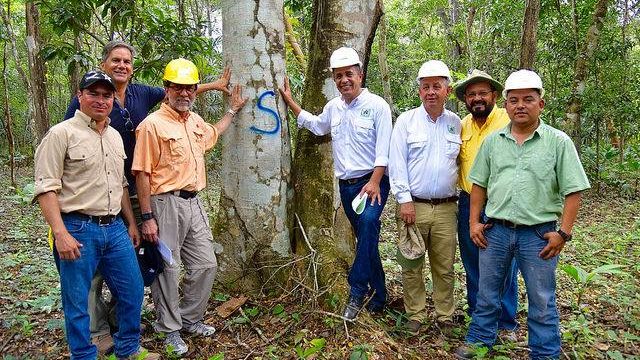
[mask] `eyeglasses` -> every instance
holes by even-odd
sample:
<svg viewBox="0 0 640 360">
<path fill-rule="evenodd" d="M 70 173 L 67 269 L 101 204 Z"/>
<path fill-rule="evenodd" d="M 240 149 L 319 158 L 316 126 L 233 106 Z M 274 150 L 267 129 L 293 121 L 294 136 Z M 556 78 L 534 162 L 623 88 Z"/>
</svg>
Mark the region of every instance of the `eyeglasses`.
<svg viewBox="0 0 640 360">
<path fill-rule="evenodd" d="M 491 93 L 491 91 L 481 91 L 479 92 L 474 92 L 466 93 L 465 96 L 469 98 L 476 98 L 474 97 L 479 96 L 482 98 L 486 97 L 487 95 Z"/>
<path fill-rule="evenodd" d="M 133 122 L 132 122 L 130 114 L 127 108 L 120 108 L 121 115 L 125 121 L 124 125 L 126 130 L 129 131 L 134 131 L 135 129 Z"/>
<path fill-rule="evenodd" d="M 188 94 L 193 94 L 197 89 L 197 84 L 191 85 L 172 84 L 167 87 L 179 94 L 183 91 L 187 91 Z"/>
</svg>

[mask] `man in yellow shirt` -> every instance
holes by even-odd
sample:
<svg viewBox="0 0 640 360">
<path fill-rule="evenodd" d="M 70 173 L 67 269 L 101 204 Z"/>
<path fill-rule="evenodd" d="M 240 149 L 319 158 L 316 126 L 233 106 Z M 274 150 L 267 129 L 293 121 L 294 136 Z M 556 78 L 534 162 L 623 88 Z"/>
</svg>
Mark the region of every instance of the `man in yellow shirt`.
<svg viewBox="0 0 640 360">
<path fill-rule="evenodd" d="M 488 135 L 508 124 L 510 120 L 505 109 L 496 106 L 496 102 L 503 88 L 501 84 L 484 72 L 479 70 L 473 70 L 468 77 L 458 84 L 455 89 L 456 98 L 465 103 L 467 109 L 470 113 L 462 121 L 462 129 L 461 134 L 462 144 L 459 156 L 459 185 L 461 189 L 459 197 L 458 238 L 461 257 L 466 274 L 467 299 L 468 305 L 467 314 L 471 316 L 476 307 L 479 284 L 479 248 L 471 241 L 469 228 L 470 198 L 472 184 L 468 177 L 481 144 Z M 517 284 L 517 268 L 514 260 L 511 265 L 511 271 L 505 279 L 504 292 L 501 301 L 501 315 L 499 319 L 499 329 L 514 331 L 517 327 L 516 316 L 518 291 Z"/>
</svg>

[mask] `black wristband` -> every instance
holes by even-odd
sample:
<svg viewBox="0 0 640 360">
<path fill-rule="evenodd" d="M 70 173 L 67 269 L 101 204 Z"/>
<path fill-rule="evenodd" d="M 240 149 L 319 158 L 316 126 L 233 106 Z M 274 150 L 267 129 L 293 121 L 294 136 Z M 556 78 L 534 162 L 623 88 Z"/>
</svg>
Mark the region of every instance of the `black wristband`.
<svg viewBox="0 0 640 360">
<path fill-rule="evenodd" d="M 142 221 L 147 221 L 155 218 L 153 212 L 149 212 L 147 213 L 142 213 L 141 215 Z"/>
<path fill-rule="evenodd" d="M 563 239 L 566 243 L 567 242 L 571 241 L 572 237 L 572 235 L 567 233 L 560 229 L 558 229 L 557 232 Z"/>
</svg>

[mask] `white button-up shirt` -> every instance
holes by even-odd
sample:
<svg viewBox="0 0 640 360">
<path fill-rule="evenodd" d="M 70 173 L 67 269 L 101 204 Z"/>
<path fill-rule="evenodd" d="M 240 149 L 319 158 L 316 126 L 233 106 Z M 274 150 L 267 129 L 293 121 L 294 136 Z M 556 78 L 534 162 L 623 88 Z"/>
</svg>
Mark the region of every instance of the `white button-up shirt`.
<svg viewBox="0 0 640 360">
<path fill-rule="evenodd" d="M 435 120 L 431 119 L 424 107 L 419 107 L 402 113 L 397 120 L 393 131 L 390 148 L 390 158 L 389 167 L 391 190 L 399 203 L 404 203 L 412 201 L 412 196 L 423 199 L 437 199 L 455 196 L 457 192 L 456 188 L 458 167 L 456 161 L 461 146 L 461 122 L 459 117 L 451 111 L 444 109 L 443 113 Z"/>
<path fill-rule="evenodd" d="M 388 165 L 389 146 L 392 129 L 391 112 L 389 106 L 384 99 L 364 89 L 349 105 L 340 96 L 331 100 L 325 105 L 321 114 L 316 116 L 306 111 L 301 111 L 297 118 L 298 126 L 306 128 L 317 135 L 325 135 L 331 132 L 335 176 L 343 180 L 361 177 L 373 171 L 374 167 Z"/>
</svg>

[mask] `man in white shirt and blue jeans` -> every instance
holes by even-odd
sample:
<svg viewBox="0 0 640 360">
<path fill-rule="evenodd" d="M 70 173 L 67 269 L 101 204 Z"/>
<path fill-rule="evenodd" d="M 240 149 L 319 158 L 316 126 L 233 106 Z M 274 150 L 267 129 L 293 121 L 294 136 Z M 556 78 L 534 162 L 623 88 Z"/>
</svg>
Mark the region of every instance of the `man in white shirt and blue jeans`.
<svg viewBox="0 0 640 360">
<path fill-rule="evenodd" d="M 451 91 L 451 76 L 448 68 L 442 61 L 430 60 L 423 64 L 418 73 L 419 95 L 422 102 L 421 106 L 405 112 L 398 117 L 393 131 L 390 148 L 389 170 L 391 182 L 391 190 L 399 203 L 401 220 L 408 225 L 415 224 L 423 237 L 431 268 L 433 283 L 433 297 L 438 325 L 448 327 L 451 323 L 455 307 L 453 294 L 454 288 L 454 267 L 457 225 L 457 187 L 458 167 L 456 161 L 461 145 L 461 122 L 458 116 L 443 107 Z M 424 257 L 408 263 L 401 262 L 402 268 L 405 310 L 409 319 L 405 326 L 408 332 L 417 334 L 425 318 L 426 294 L 423 273 Z"/>
<path fill-rule="evenodd" d="M 382 98 L 361 87 L 364 75 L 361 62 L 356 51 L 350 48 L 343 47 L 334 51 L 330 59 L 330 66 L 336 86 L 341 95 L 329 101 L 320 115 L 316 116 L 302 109 L 293 99 L 287 79 L 281 93 L 284 100 L 297 118 L 298 126 L 306 128 L 316 135 L 322 136 L 331 133 L 335 175 L 339 180 L 340 195 L 343 208 L 353 228 L 357 238 L 356 255 L 347 280 L 351 287 L 349 301 L 344 312 L 344 317 L 348 320 L 354 320 L 363 305 L 366 296 L 373 294 L 367 306 L 370 312 L 382 312 L 386 301 L 386 292 L 384 274 L 378 248 L 379 237 L 381 225 L 380 217 L 390 189 L 388 177 L 386 171 L 392 124 L 390 107 Z M 355 197 L 365 192 L 368 196 L 366 207 L 361 214 L 356 214 L 352 208 L 351 204 Z"/>
</svg>

